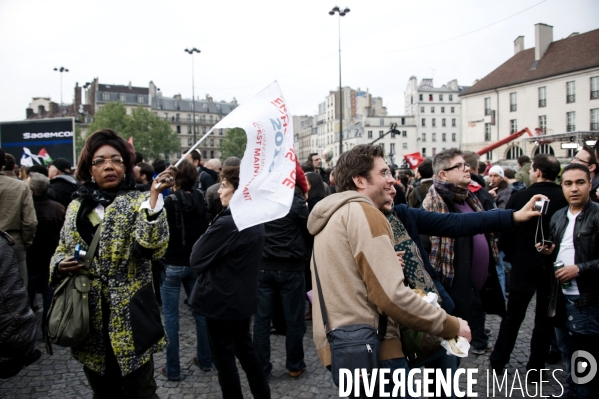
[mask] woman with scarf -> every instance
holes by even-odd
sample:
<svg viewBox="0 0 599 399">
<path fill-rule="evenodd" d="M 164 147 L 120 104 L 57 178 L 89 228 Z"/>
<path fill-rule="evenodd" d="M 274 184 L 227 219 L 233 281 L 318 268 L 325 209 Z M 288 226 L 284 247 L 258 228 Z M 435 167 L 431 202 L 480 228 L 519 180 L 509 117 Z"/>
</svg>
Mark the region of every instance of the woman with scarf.
<svg viewBox="0 0 599 399">
<path fill-rule="evenodd" d="M 149 193 L 136 191 L 133 171 L 135 156 L 130 145 L 110 129 L 102 129 L 89 136 L 80 155 L 77 170 L 77 178 L 84 183 L 78 190 L 68 208 L 58 247 L 51 261 L 50 285 L 56 286 L 66 276 L 80 271 L 84 264 L 73 257 L 76 245 L 80 245 L 82 250 L 88 250 L 97 229 L 101 228 L 99 242 L 88 273 L 90 278 L 89 307 L 90 318 L 89 335 L 82 343 L 72 349 L 73 358 L 83 364 L 85 374 L 95 398 L 157 398 L 152 354 L 165 347 L 164 330 L 152 285 L 151 260 L 161 258 L 168 247 L 168 227 L 161 192 L 174 185 L 176 169 L 170 168 L 158 175 L 154 182 L 162 183 L 159 188 L 154 183 Z"/>
</svg>

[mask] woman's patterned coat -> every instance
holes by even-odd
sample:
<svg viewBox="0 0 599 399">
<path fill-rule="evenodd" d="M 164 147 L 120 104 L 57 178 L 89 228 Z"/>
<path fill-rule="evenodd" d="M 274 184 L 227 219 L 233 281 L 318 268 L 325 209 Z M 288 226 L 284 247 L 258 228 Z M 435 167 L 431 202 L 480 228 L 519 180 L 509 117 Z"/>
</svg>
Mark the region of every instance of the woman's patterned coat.
<svg viewBox="0 0 599 399">
<path fill-rule="evenodd" d="M 106 208 L 99 245 L 99 259 L 95 256 L 90 269 L 91 288 L 89 300 L 90 314 L 90 330 L 88 338 L 78 346 L 71 349 L 74 358 L 90 369 L 102 375 L 105 371 L 105 350 L 106 344 L 102 329 L 101 293 L 105 300 L 110 306 L 110 317 L 108 325 L 108 332 L 113 350 L 123 375 L 129 374 L 147 362 L 152 354 L 163 349 L 166 345 L 164 330 L 152 286 L 151 261 L 141 257 L 134 249 L 135 242 L 151 252 L 153 260 L 162 257 L 167 249 L 169 237 L 166 214 L 164 210 L 153 220 L 149 220 L 147 210 L 140 211 L 141 204 L 149 198 L 149 193 L 131 191 L 119 196 Z M 60 242 L 51 262 L 51 285 L 58 284 L 56 269 L 60 261 L 73 255 L 77 243 L 86 251 L 88 247 L 77 230 L 77 218 L 81 205 L 81 200 L 73 200 L 67 210 L 65 225 L 61 232 Z"/>
</svg>

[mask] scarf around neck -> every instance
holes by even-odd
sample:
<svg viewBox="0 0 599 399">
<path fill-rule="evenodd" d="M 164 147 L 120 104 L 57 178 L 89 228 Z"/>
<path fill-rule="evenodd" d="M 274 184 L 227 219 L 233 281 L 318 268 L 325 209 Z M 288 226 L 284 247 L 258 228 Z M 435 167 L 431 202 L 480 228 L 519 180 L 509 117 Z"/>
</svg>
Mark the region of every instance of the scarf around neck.
<svg viewBox="0 0 599 399">
<path fill-rule="evenodd" d="M 450 213 L 447 202 L 462 202 L 466 201 L 471 208 L 476 212 L 483 212 L 484 208 L 479 200 L 467 187 L 463 187 L 453 183 L 439 180 L 435 178 L 427 196 L 423 202 L 423 209 L 434 212 L 446 213 Z M 451 286 L 455 274 L 453 262 L 454 258 L 454 249 L 455 239 L 448 237 L 431 236 L 431 251 L 429 255 L 430 262 L 438 274 L 441 281 L 444 285 Z M 486 237 L 491 249 L 494 258 L 497 263 L 498 257 L 498 250 L 492 233 L 487 233 Z"/>
</svg>

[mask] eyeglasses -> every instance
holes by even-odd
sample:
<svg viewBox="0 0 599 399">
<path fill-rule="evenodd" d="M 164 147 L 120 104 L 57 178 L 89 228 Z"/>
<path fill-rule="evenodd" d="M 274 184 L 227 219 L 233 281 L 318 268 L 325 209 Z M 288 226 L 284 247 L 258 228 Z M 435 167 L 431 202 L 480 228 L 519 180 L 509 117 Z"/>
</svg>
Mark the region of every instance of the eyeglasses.
<svg viewBox="0 0 599 399">
<path fill-rule="evenodd" d="M 119 157 L 116 157 L 112 158 L 99 158 L 92 161 L 91 164 L 94 166 L 100 166 L 104 165 L 108 162 L 109 162 L 114 165 L 118 165 L 119 166 L 123 164 L 124 162 L 123 158 Z"/>
<path fill-rule="evenodd" d="M 464 171 L 470 168 L 470 164 L 468 163 L 458 163 L 453 166 L 442 170 L 447 171 L 449 171 L 453 169 L 457 169 L 460 171 Z"/>
<path fill-rule="evenodd" d="M 393 176 L 392 175 L 392 174 L 390 170 L 388 169 L 383 172 L 379 172 L 380 175 L 387 179 Z"/>
<path fill-rule="evenodd" d="M 577 162 L 585 163 L 586 164 L 590 164 L 590 162 L 589 161 L 585 161 L 577 157 L 573 157 L 572 162 L 576 163 Z"/>
</svg>

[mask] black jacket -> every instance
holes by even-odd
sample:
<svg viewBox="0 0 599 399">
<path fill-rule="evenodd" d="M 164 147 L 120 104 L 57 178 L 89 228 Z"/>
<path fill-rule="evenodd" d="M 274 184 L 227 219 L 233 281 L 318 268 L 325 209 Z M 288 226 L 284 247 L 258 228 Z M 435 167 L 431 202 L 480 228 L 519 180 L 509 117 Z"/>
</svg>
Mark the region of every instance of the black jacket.
<svg viewBox="0 0 599 399">
<path fill-rule="evenodd" d="M 308 233 L 307 228 L 308 208 L 304 199 L 298 195 L 294 195 L 292 204 L 289 213 L 284 217 L 264 224 L 265 234 L 265 238 L 264 247 L 262 255 L 262 270 L 304 271 L 305 267 L 305 261 L 310 257 L 303 237 Z"/>
<path fill-rule="evenodd" d="M 50 180 L 50 187 L 48 191 L 48 196 L 53 200 L 63 205 L 66 209 L 71 201 L 73 193 L 78 190 L 78 186 L 75 179 L 71 176 L 67 175 L 57 175 L 54 179 Z"/>
<path fill-rule="evenodd" d="M 540 182 L 532 184 L 529 188 L 514 192 L 506 204 L 506 209 L 520 210 L 534 195 L 543 194 L 550 199 L 547 214 L 542 217 L 542 223 L 537 230 L 539 217 L 535 217 L 528 221 L 516 225 L 514 229 L 501 233 L 499 241 L 499 247 L 505 254 L 505 260 L 512 264 L 510 283 L 510 289 L 521 292 L 530 293 L 534 292 L 537 286 L 536 281 L 546 267 L 545 257 L 538 252 L 534 245 L 545 237 L 545 240 L 549 240 L 550 234 L 549 225 L 551 218 L 555 212 L 568 205 L 561 187 L 552 182 Z"/>
<path fill-rule="evenodd" d="M 208 226 L 206 218 L 206 207 L 204 198 L 202 194 L 198 189 L 194 189 L 193 192 L 186 192 L 178 190 L 166 197 L 164 204 L 165 209 L 167 213 L 167 218 L 169 229 L 169 243 L 168 248 L 163 258 L 167 265 L 185 266 L 189 266 L 189 259 L 193 245 L 206 230 Z"/>
<path fill-rule="evenodd" d="M 36 326 L 36 318 L 29 305 L 28 296 L 22 279 L 19 273 L 19 264 L 12 248 L 15 242 L 8 234 L 0 230 L 0 378 L 8 378 L 17 374 L 24 366 L 26 360 L 33 351 L 35 346 Z"/>
<path fill-rule="evenodd" d="M 28 272 L 31 275 L 40 275 L 49 274 L 50 268 L 50 261 L 58 246 L 60 238 L 60 233 L 65 220 L 65 207 L 59 203 L 46 197 L 33 196 L 34 206 L 38 222 L 37 233 L 32 244 L 26 251 L 27 255 L 26 259 Z"/>
<path fill-rule="evenodd" d="M 224 320 L 239 320 L 251 317 L 256 312 L 258 293 L 258 277 L 264 242 L 264 228 L 262 224 L 239 231 L 234 222 L 229 207 L 217 216 L 208 229 L 194 245 L 190 259 L 191 268 L 198 274 L 198 279 L 191 295 L 191 304 L 194 311 L 208 318 Z"/>
<path fill-rule="evenodd" d="M 576 220 L 574 228 L 574 234 L 575 262 L 579 269 L 580 277 L 576 279 L 581 297 L 574 303 L 578 307 L 599 304 L 599 204 L 593 202 L 589 200 L 580 213 L 576 216 Z M 564 232 L 569 222 L 567 215 L 568 206 L 556 212 L 553 216 L 550 223 L 551 239 L 555 245 L 552 255 L 556 257 L 559 251 Z M 557 286 L 558 282 L 553 274 L 552 282 Z M 560 294 L 562 290 L 554 290 L 554 294 Z"/>
<path fill-rule="evenodd" d="M 218 181 L 218 173 L 210 169 L 200 166 L 198 172 L 199 173 L 198 180 L 198 187 L 204 194 L 208 188 L 213 185 Z"/>
</svg>

